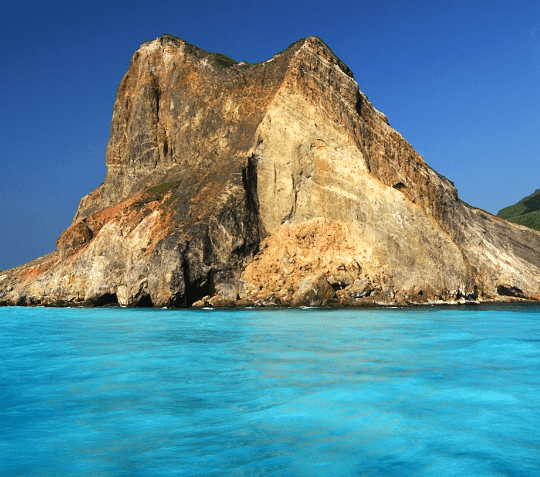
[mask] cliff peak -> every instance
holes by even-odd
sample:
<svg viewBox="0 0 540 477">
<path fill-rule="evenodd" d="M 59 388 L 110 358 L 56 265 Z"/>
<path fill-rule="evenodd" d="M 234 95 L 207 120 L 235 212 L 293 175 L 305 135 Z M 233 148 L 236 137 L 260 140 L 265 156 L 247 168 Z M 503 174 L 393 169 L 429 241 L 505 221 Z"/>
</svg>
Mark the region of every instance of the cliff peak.
<svg viewBox="0 0 540 477">
<path fill-rule="evenodd" d="M 354 75 L 352 71 L 346 64 L 342 61 L 338 57 L 323 40 L 315 36 L 310 36 L 299 41 L 301 44 L 301 48 L 306 48 L 315 54 L 320 56 L 332 64 L 337 66 L 340 70 L 348 76 L 354 79 Z"/>
</svg>

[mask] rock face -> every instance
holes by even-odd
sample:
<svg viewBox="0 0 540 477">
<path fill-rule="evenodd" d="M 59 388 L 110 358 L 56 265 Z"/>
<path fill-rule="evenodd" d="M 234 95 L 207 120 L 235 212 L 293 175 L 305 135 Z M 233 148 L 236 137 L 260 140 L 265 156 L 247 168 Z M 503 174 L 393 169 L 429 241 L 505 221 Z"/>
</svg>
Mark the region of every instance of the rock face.
<svg viewBox="0 0 540 477">
<path fill-rule="evenodd" d="M 396 304 L 495 300 L 540 299 L 540 233 L 491 215 L 461 202 L 452 183 L 432 170 L 358 88 L 352 73 L 318 37 L 300 40 L 270 60 L 257 65 L 237 64 L 222 55 L 205 52 L 175 37 L 167 35 L 142 45 L 135 54 L 117 92 L 106 156 L 107 174 L 104 184 L 81 200 L 72 224 L 58 239 L 56 252 L 0 274 L 0 304 L 167 306 L 215 305 L 331 305 Z"/>
</svg>

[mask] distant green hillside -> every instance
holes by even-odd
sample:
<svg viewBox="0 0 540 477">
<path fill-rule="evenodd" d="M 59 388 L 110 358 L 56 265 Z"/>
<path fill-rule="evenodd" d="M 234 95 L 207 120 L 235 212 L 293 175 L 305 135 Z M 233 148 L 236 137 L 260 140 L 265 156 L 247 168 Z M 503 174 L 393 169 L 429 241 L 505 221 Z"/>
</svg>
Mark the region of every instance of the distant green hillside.
<svg viewBox="0 0 540 477">
<path fill-rule="evenodd" d="M 498 216 L 526 226 L 540 231 L 540 188 L 532 194 L 524 198 L 514 205 L 502 209 L 498 212 Z"/>
</svg>

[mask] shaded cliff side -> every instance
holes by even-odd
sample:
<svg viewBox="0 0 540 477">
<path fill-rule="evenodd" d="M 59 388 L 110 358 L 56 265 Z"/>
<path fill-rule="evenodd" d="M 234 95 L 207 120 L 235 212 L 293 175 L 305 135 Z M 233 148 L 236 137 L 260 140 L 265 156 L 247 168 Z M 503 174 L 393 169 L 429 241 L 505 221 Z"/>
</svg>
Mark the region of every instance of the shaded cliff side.
<svg viewBox="0 0 540 477">
<path fill-rule="evenodd" d="M 275 304 L 357 306 L 367 304 L 458 302 L 485 300 L 540 299 L 540 233 L 473 208 L 460 201 L 453 184 L 430 168 L 359 89 L 349 68 L 317 37 L 300 40 L 266 62 L 257 65 L 237 64 L 222 55 L 206 52 L 168 34 L 142 45 L 135 54 L 117 92 L 106 156 L 107 174 L 104 184 L 81 200 L 72 224 L 57 241 L 57 252 L 0 274 L 0 304 L 167 306 Z"/>
</svg>

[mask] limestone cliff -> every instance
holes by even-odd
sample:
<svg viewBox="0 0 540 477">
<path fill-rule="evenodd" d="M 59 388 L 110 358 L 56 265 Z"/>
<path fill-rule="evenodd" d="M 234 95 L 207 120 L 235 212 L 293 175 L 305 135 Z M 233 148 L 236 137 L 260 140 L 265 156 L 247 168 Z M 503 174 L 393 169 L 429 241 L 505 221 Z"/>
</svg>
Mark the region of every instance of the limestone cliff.
<svg viewBox="0 0 540 477">
<path fill-rule="evenodd" d="M 360 91 L 352 73 L 319 38 L 312 37 L 298 41 L 263 64 L 236 64 L 222 55 L 206 52 L 171 35 L 143 44 L 135 54 L 117 92 L 106 156 L 107 175 L 104 183 L 81 201 L 72 224 L 57 240 L 57 251 L 28 264 L 0 273 L 0 304 L 168 306 L 255 304 L 328 305 L 394 304 L 523 299 L 540 299 L 540 233 L 488 214 L 461 202 L 452 183 L 432 170 Z"/>
</svg>

